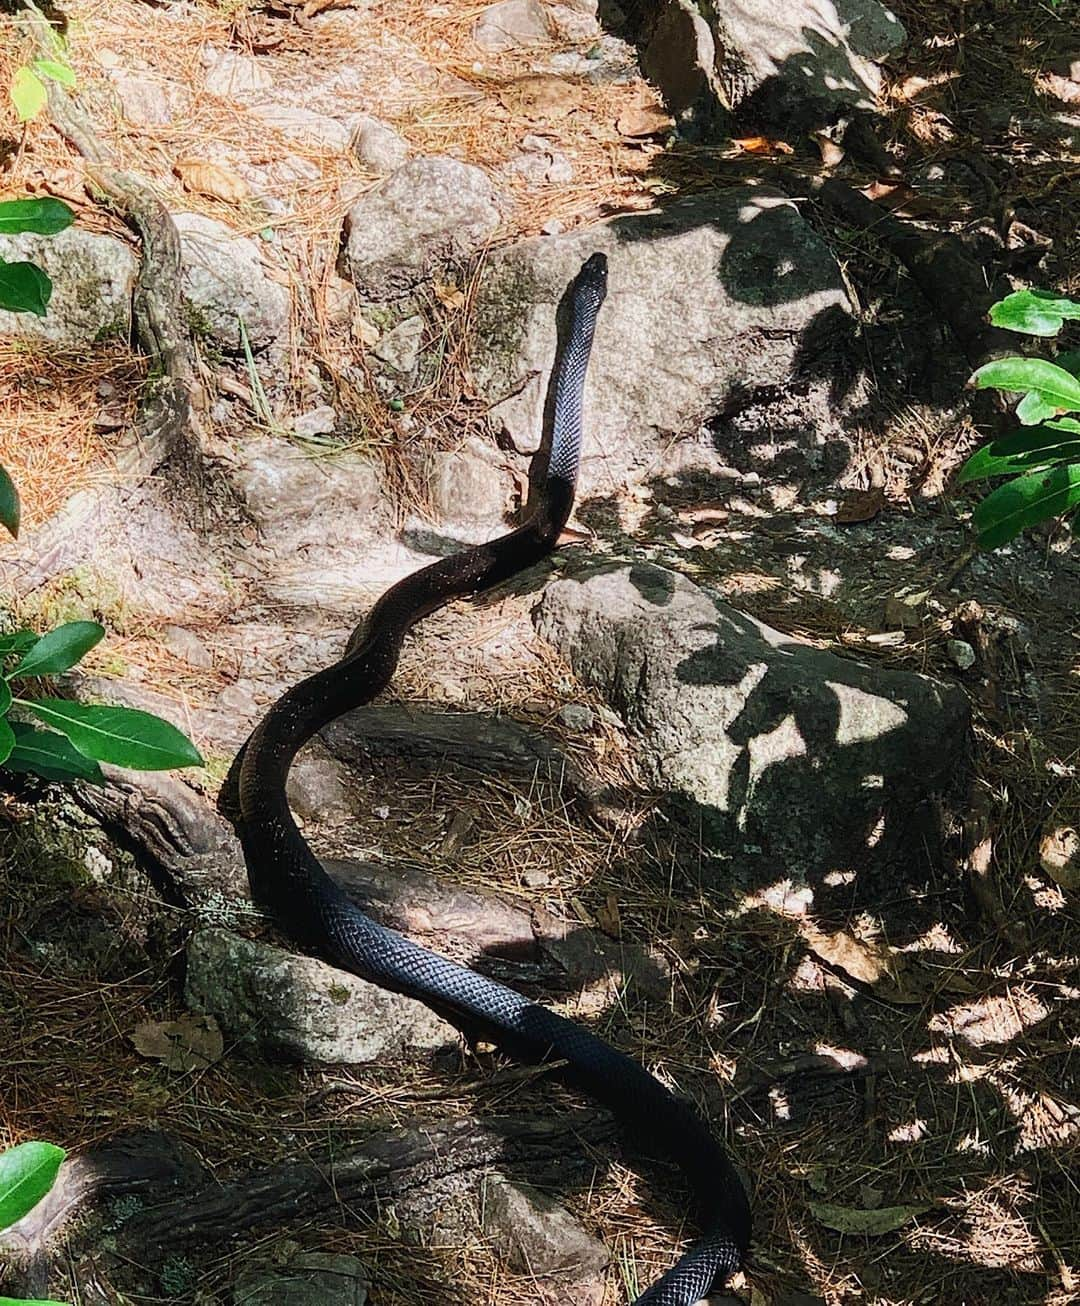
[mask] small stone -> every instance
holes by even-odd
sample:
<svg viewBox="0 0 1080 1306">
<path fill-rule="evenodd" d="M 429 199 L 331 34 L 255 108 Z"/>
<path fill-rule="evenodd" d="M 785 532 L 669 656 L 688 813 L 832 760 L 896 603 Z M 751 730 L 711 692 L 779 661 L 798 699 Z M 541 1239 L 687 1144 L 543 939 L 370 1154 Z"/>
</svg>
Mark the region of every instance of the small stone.
<svg viewBox="0 0 1080 1306">
<path fill-rule="evenodd" d="M 482 1223 L 497 1253 L 513 1272 L 535 1276 L 559 1276 L 561 1291 L 558 1299 L 584 1305 L 603 1301 L 603 1276 L 610 1259 L 607 1249 L 587 1232 L 570 1212 L 547 1196 L 525 1185 L 518 1185 L 497 1172 L 485 1181 Z"/>
<path fill-rule="evenodd" d="M 559 234 L 566 228 L 564 223 L 561 219 L 554 218 L 546 221 L 542 224 L 541 229 L 542 234 L 550 236 L 554 236 Z"/>
<path fill-rule="evenodd" d="M 191 631 L 175 625 L 167 625 L 163 631 L 164 646 L 176 656 L 192 666 L 209 670 L 213 665 L 212 655 L 200 639 Z"/>
<path fill-rule="evenodd" d="M 364 195 L 350 208 L 344 262 L 348 275 L 366 299 L 376 301 L 397 297 L 413 288 L 442 260 L 464 258 L 485 245 L 502 221 L 491 182 L 481 169 L 444 156 L 411 160 L 393 172 L 378 188 Z"/>
<path fill-rule="evenodd" d="M 359 161 L 376 172 L 389 173 L 403 165 L 409 157 L 409 148 L 405 141 L 397 132 L 377 118 L 365 115 L 355 120 L 351 145 L 353 152 Z"/>
<path fill-rule="evenodd" d="M 373 810 L 373 814 L 377 819 L 384 820 L 388 820 L 390 813 L 390 809 L 388 805 L 378 805 Z"/>
<path fill-rule="evenodd" d="M 238 684 L 225 687 L 217 696 L 217 705 L 231 713 L 246 717 L 254 716 L 258 710 L 258 706 L 253 696 L 249 690 Z"/>
<path fill-rule="evenodd" d="M 588 705 L 572 704 L 566 704 L 559 711 L 558 715 L 561 722 L 570 729 L 578 731 L 587 731 L 593 728 L 595 717 L 592 709 Z"/>
<path fill-rule="evenodd" d="M 970 669 L 975 663 L 976 655 L 972 646 L 966 641 L 958 639 L 949 639 L 946 645 L 947 654 L 955 666 L 962 671 Z"/>
<path fill-rule="evenodd" d="M 677 514 L 675 510 L 668 505 L 661 503 L 656 506 L 655 513 L 657 520 L 667 522 L 673 521 L 677 518 Z"/>
<path fill-rule="evenodd" d="M 1044 872 L 1061 887 L 1068 889 L 1080 889 L 1080 834 L 1073 827 L 1059 827 L 1045 836 L 1040 843 L 1040 863 Z"/>
<path fill-rule="evenodd" d="M 275 1262 L 246 1266 L 238 1278 L 233 1299 L 247 1306 L 364 1306 L 368 1298 L 368 1279 L 363 1265 L 357 1258 L 344 1254 L 298 1251 L 284 1265 L 276 1255 Z"/>
<path fill-rule="evenodd" d="M 297 437 L 306 438 L 332 434 L 336 424 L 336 412 L 330 405 L 322 405 L 297 416 L 292 423 L 293 432 Z"/>
<path fill-rule="evenodd" d="M 526 45 L 544 42 L 550 40 L 550 30 L 546 14 L 538 0 L 502 0 L 484 11 L 477 19 L 473 31 L 473 39 L 481 48 L 491 51 L 509 50 Z"/>
<path fill-rule="evenodd" d="M 526 888 L 535 890 L 548 887 L 551 882 L 551 876 L 549 872 L 538 868 L 531 868 L 524 871 L 522 875 L 522 881 Z"/>
<path fill-rule="evenodd" d="M 419 315 L 407 318 L 382 336 L 373 349 L 374 355 L 401 374 L 410 374 L 415 370 L 419 357 L 424 328 L 424 320 Z"/>
<path fill-rule="evenodd" d="M 268 127 L 290 140 L 298 143 L 332 151 L 344 153 L 349 147 L 352 133 L 348 127 L 336 119 L 295 105 L 268 102 L 251 106 L 249 111 Z M 311 167 L 315 177 L 319 176 L 319 169 Z"/>
<path fill-rule="evenodd" d="M 227 99 L 269 90 L 272 85 L 272 80 L 263 63 L 253 56 L 245 55 L 226 49 L 208 49 L 203 51 L 202 58 L 206 70 L 204 88 L 207 93 L 218 98 Z"/>
<path fill-rule="evenodd" d="M 334 760 L 324 757 L 300 755 L 294 763 L 290 771 L 286 787 L 289 804 L 297 815 L 306 820 L 315 820 L 341 809 L 346 799 L 346 790 L 341 778 L 341 768 Z"/>
</svg>

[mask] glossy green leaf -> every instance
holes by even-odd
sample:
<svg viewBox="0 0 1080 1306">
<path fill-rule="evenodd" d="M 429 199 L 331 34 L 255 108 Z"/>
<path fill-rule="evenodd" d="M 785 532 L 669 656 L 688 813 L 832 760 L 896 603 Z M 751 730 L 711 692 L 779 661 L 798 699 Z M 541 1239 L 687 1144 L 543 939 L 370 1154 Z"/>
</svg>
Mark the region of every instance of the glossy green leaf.
<svg viewBox="0 0 1080 1306">
<path fill-rule="evenodd" d="M 67 1304 L 58 1302 L 51 1299 L 47 1300 L 37 1299 L 13 1299 L 8 1297 L 0 1296 L 0 1306 L 67 1306 Z"/>
<path fill-rule="evenodd" d="M 35 264 L 29 261 L 11 262 L 0 262 L 0 309 L 16 312 L 29 312 L 39 316 L 45 315 L 52 293 L 52 282 L 45 272 Z"/>
<path fill-rule="evenodd" d="M 58 200 L 47 197 L 38 199 L 29 199 L 0 202 L 0 234 L 16 234 L 26 232 L 45 235 L 56 234 L 68 228 L 74 220 L 74 213 L 68 205 Z"/>
<path fill-rule="evenodd" d="M 42 636 L 26 653 L 10 674 L 11 679 L 23 677 L 53 675 L 65 672 L 73 666 L 105 636 L 104 628 L 95 622 L 85 621 L 75 621 L 61 626 Z"/>
<path fill-rule="evenodd" d="M 958 473 L 957 483 L 962 484 L 981 479 L 1032 471 L 1066 461 L 1080 461 L 1080 420 L 1063 418 L 1050 423 L 1016 432 L 992 441 L 979 449 L 968 459 Z"/>
<path fill-rule="evenodd" d="M 20 122 L 34 120 L 47 104 L 47 93 L 44 84 L 31 68 L 24 66 L 17 68 L 12 78 L 9 90 L 10 98 Z"/>
<path fill-rule="evenodd" d="M 6 679 L 0 679 L 0 719 L 6 715 L 12 704 L 12 691 Z"/>
<path fill-rule="evenodd" d="M 1044 395 L 1037 391 L 1029 391 L 1016 406 L 1015 411 L 1017 419 L 1027 426 L 1035 426 L 1057 416 L 1061 411 L 1060 407 L 1055 403 L 1048 401 Z"/>
<path fill-rule="evenodd" d="M 66 1154 L 61 1148 L 47 1142 L 27 1142 L 14 1147 L 0 1154 L 0 1229 L 6 1228 L 23 1218 L 51 1190 Z"/>
<path fill-rule="evenodd" d="M 97 761 L 138 770 L 160 770 L 203 765 L 203 760 L 193 744 L 178 730 L 166 721 L 143 711 L 121 707 L 83 704 L 67 700 L 50 698 L 31 701 L 19 699 L 19 703 L 48 725 L 66 735 L 81 753 Z"/>
<path fill-rule="evenodd" d="M 0 523 L 12 536 L 17 538 L 20 521 L 20 503 L 18 494 L 15 486 L 6 470 L 0 464 Z"/>
<path fill-rule="evenodd" d="M 0 717 L 0 767 L 4 766 L 15 748 L 16 740 L 12 725 L 5 717 Z"/>
<path fill-rule="evenodd" d="M 1009 392 L 1022 392 L 1035 391 L 1062 411 L 1080 410 L 1080 380 L 1065 369 L 1044 359 L 1011 356 L 993 361 L 978 369 L 971 377 L 968 384 L 977 389 L 994 388 Z"/>
<path fill-rule="evenodd" d="M 992 306 L 990 313 L 990 322 L 995 326 L 1016 332 L 1037 336 L 1053 336 L 1059 333 L 1065 320 L 1080 319 L 1080 304 L 1068 298 L 1049 291 L 1033 290 L 1022 290 L 1013 293 Z"/>
<path fill-rule="evenodd" d="M 76 75 L 74 71 L 69 65 L 51 59 L 39 59 L 34 62 L 33 69 L 39 76 L 51 79 L 69 88 L 74 88 L 76 84 Z"/>
<path fill-rule="evenodd" d="M 95 783 L 104 783 L 104 777 L 97 763 L 79 752 L 66 737 L 53 731 L 44 731 L 20 722 L 10 724 L 14 734 L 14 746 L 3 765 L 10 771 L 34 774 L 51 781 L 64 782 L 77 779 Z"/>
<path fill-rule="evenodd" d="M 38 637 L 35 632 L 28 630 L 21 630 L 0 635 L 0 660 L 16 654 L 20 656 L 28 650 L 37 641 Z"/>
<path fill-rule="evenodd" d="M 1012 539 L 1024 529 L 1045 520 L 1061 515 L 1080 503 L 1080 464 L 1067 464 L 1014 479 L 999 487 L 978 505 L 973 514 L 973 521 L 978 531 L 979 543 L 983 548 L 994 548 Z"/>
</svg>

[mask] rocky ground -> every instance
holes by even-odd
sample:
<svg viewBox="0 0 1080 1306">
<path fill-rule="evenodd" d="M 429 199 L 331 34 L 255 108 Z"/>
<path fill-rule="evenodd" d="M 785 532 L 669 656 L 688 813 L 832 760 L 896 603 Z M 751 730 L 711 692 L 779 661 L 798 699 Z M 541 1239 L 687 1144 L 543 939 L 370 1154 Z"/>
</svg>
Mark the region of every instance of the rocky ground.
<svg viewBox="0 0 1080 1306">
<path fill-rule="evenodd" d="M 3 805 L 5 1142 L 38 1136 L 87 1149 L 48 1218 L 88 1205 L 95 1220 L 50 1258 L 42 1228 L 14 1247 L 6 1290 L 81 1301 L 328 1302 L 627 1301 L 694 1231 L 674 1177 L 557 1085 L 474 1048 L 427 1010 L 293 954 L 250 907 L 240 851 L 212 801 L 236 747 L 283 688 L 332 660 L 372 599 L 416 566 L 498 530 L 521 504 L 541 434 L 560 297 L 585 255 L 603 248 L 612 272 L 588 385 L 586 446 L 572 548 L 479 604 L 459 605 L 424 622 L 385 701 L 334 725 L 297 763 L 289 796 L 306 834 L 356 897 L 392 924 L 585 1020 L 699 1102 L 725 1137 L 754 1197 L 756 1238 L 742 1293 L 752 1303 L 1068 1302 L 1077 1296 L 1076 874 L 1067 832 L 1078 825 L 1076 643 L 1080 571 L 1066 531 L 1045 528 L 994 554 L 977 553 L 956 469 L 999 413 L 969 407 L 962 382 L 982 357 L 988 289 L 1029 282 L 1076 292 L 1077 53 L 1069 3 L 1022 13 L 1006 3 L 897 4 L 903 28 L 870 3 L 828 33 L 796 6 L 764 41 L 751 4 L 721 34 L 690 5 L 336 3 L 78 0 L 65 15 L 77 90 L 9 143 L 4 192 L 60 194 L 78 210 L 78 226 L 53 239 L 0 238 L 0 255 L 37 258 L 57 286 L 41 325 L 1 320 L 0 455 L 24 494 L 24 533 L 0 552 L 9 620 L 38 626 L 90 615 L 110 629 L 71 690 L 160 712 L 192 735 L 208 764 L 196 774 L 126 778 L 74 795 L 17 788 Z M 1 33 L 6 72 L 34 56 L 34 29 L 10 20 Z M 722 37 L 728 61 L 687 60 Z M 908 258 L 910 231 L 941 261 Z"/>
</svg>

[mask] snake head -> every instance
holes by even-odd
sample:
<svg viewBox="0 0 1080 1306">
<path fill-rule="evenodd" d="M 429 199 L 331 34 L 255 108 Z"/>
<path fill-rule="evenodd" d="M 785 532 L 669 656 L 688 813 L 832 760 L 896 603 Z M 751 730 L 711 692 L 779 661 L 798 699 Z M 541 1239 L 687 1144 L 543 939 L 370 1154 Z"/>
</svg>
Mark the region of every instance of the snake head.
<svg viewBox="0 0 1080 1306">
<path fill-rule="evenodd" d="M 586 260 L 574 281 L 571 288 L 571 296 L 578 311 L 596 313 L 606 297 L 608 265 L 607 256 L 601 252 L 596 252 Z"/>
</svg>

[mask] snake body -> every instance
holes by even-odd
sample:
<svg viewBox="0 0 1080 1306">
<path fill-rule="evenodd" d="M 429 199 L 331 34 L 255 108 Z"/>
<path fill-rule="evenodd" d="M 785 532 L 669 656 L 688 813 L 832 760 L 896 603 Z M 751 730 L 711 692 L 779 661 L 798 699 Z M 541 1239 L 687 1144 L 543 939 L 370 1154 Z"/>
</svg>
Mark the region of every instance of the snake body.
<svg viewBox="0 0 1080 1306">
<path fill-rule="evenodd" d="M 223 793 L 222 807 L 237 828 L 255 897 L 272 912 L 292 939 L 341 967 L 383 987 L 419 999 L 468 1030 L 479 1033 L 522 1061 L 565 1060 L 564 1078 L 612 1110 L 628 1129 L 677 1162 L 689 1180 L 702 1214 L 706 1235 L 637 1300 L 637 1306 L 690 1306 L 726 1280 L 741 1261 L 749 1239 L 750 1211 L 740 1179 L 701 1118 L 637 1063 L 582 1028 L 503 985 L 429 951 L 365 916 L 329 877 L 297 829 L 286 801 L 286 780 L 295 754 L 323 725 L 376 697 L 394 675 L 404 638 L 416 621 L 457 597 L 483 592 L 541 560 L 553 550 L 572 507 L 581 442 L 584 383 L 597 317 L 606 293 L 607 263 L 596 253 L 586 262 L 568 292 L 570 315 L 566 344 L 556 364 L 551 446 L 537 505 L 522 526 L 504 536 L 437 561 L 402 579 L 381 597 L 339 661 L 292 687 L 271 707 L 237 757 Z"/>
</svg>

